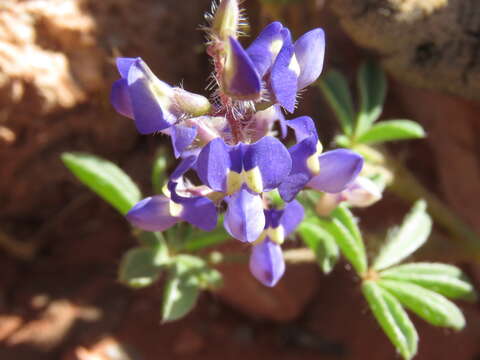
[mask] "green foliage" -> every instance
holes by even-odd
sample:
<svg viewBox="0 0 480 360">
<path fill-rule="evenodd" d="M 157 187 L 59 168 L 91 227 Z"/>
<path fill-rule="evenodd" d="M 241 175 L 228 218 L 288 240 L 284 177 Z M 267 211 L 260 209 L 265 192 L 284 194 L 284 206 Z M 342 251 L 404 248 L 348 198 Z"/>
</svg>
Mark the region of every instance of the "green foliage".
<svg viewBox="0 0 480 360">
<path fill-rule="evenodd" d="M 168 159 L 166 155 L 166 151 L 162 148 L 158 150 L 153 163 L 152 172 L 152 178 L 151 180 L 153 189 L 155 193 L 161 193 L 164 185 L 167 179 L 166 172 L 168 165 Z"/>
<path fill-rule="evenodd" d="M 357 118 L 355 132 L 357 136 L 361 135 L 370 128 L 373 123 L 378 120 L 382 112 L 387 88 L 385 75 L 380 67 L 378 67 L 373 61 L 366 61 L 360 68 L 357 75 L 357 82 L 360 98 L 360 106 Z"/>
<path fill-rule="evenodd" d="M 418 335 L 416 330 L 408 315 L 403 308 L 397 299 L 384 290 L 374 281 L 367 280 L 362 283 L 362 291 L 367 301 L 372 312 L 386 334 L 405 360 L 411 359 L 417 353 Z"/>
<path fill-rule="evenodd" d="M 391 268 L 381 272 L 380 275 L 381 279 L 393 280 L 415 284 L 450 298 L 457 299 L 476 300 L 476 295 L 474 289 L 460 269 L 454 266 L 450 265 L 435 263 L 410 263 Z"/>
<path fill-rule="evenodd" d="M 79 153 L 63 153 L 61 158 L 64 163 L 71 172 L 85 185 L 115 208 L 122 214 L 126 214 L 141 198 L 141 194 L 138 188 L 127 174 L 113 163 L 104 159 L 89 154 Z"/>
<path fill-rule="evenodd" d="M 398 228 L 391 229 L 387 236 L 387 242 L 378 255 L 373 264 L 373 269 L 377 270 L 381 270 L 396 264 L 403 260 L 414 252 L 426 242 L 431 230 L 432 222 L 430 217 L 426 211 L 426 202 L 422 200 L 416 202 L 409 214 L 405 218 L 402 225 Z"/>
<path fill-rule="evenodd" d="M 367 259 L 364 245 L 362 240 L 358 241 L 357 235 L 349 226 L 350 223 L 355 223 L 353 217 L 349 211 L 344 213 L 344 210 L 341 210 L 342 214 L 352 218 L 345 222 L 344 221 L 345 219 L 335 217 L 335 216 L 328 219 L 317 219 L 320 226 L 333 237 L 344 255 L 359 275 L 365 273 L 367 269 Z"/>
<path fill-rule="evenodd" d="M 169 275 L 166 282 L 163 296 L 162 317 L 164 322 L 174 321 L 183 317 L 192 310 L 198 298 L 201 289 L 214 288 L 220 286 L 222 280 L 221 275 L 218 271 L 207 266 L 206 262 L 202 259 L 198 257 L 189 255 L 179 255 L 172 259 L 172 265 L 169 271 Z"/>
<path fill-rule="evenodd" d="M 465 325 L 465 319 L 462 313 L 458 307 L 443 296 L 435 292 L 418 285 L 401 281 L 380 279 L 378 282 L 379 285 L 397 298 L 403 305 L 434 326 L 448 327 L 458 330 L 462 329 Z"/>
<path fill-rule="evenodd" d="M 391 120 L 387 121 L 383 121 L 374 125 L 357 138 L 357 142 L 365 144 L 379 143 L 388 141 L 421 138 L 425 137 L 425 133 L 422 127 L 416 122 L 409 120 Z"/>
<path fill-rule="evenodd" d="M 307 217 L 300 225 L 297 230 L 306 246 L 310 248 L 315 254 L 318 264 L 324 273 L 326 274 L 330 273 L 337 262 L 340 254 L 340 251 L 333 235 L 324 228 L 318 218 L 314 217 Z"/>
<path fill-rule="evenodd" d="M 334 70 L 330 70 L 319 80 L 318 84 L 324 95 L 339 121 L 343 131 L 347 135 L 351 135 L 353 131 L 355 115 L 355 112 L 352 98 L 346 78 L 339 72 Z"/>
<path fill-rule="evenodd" d="M 165 259 L 163 252 L 162 254 L 163 249 L 147 247 L 138 247 L 130 250 L 125 254 L 120 265 L 118 278 L 120 282 L 135 288 L 139 288 L 148 286 L 154 283 L 158 278 Z"/>
<path fill-rule="evenodd" d="M 209 232 L 203 232 L 195 230 L 191 232 L 185 239 L 182 249 L 186 251 L 193 252 L 201 250 L 205 248 L 217 245 L 222 243 L 229 239 L 230 235 L 226 232 L 223 226 L 223 219 L 221 218 L 217 226 L 213 231 Z"/>
<path fill-rule="evenodd" d="M 381 68 L 371 61 L 367 61 L 359 69 L 357 76 L 357 81 L 359 100 L 358 112 L 355 109 L 346 78 L 339 72 L 331 69 L 318 83 L 321 90 L 328 103 L 334 112 L 344 133 L 336 136 L 335 140 L 339 147 L 357 148 L 360 144 L 376 144 L 389 141 L 413 139 L 425 137 L 425 132 L 419 124 L 410 120 L 388 120 L 375 124 L 383 110 L 387 88 L 386 76 Z"/>
</svg>

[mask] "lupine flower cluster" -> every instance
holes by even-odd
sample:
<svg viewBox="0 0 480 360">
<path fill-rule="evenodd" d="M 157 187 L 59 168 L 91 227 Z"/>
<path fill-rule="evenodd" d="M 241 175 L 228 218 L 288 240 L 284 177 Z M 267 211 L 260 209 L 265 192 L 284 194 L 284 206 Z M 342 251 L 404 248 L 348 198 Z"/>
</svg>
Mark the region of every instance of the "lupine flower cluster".
<svg viewBox="0 0 480 360">
<path fill-rule="evenodd" d="M 272 22 L 246 49 L 239 41 L 244 21 L 236 0 L 222 0 L 212 16 L 208 31 L 207 53 L 211 56 L 214 67 L 213 81 L 215 90 L 211 99 L 168 84 L 157 78 L 141 58 L 117 58 L 117 67 L 121 77 L 112 86 L 111 102 L 119 113 L 133 119 L 140 134 L 162 133 L 170 136 L 174 155 L 181 161 L 170 177 L 163 194 L 143 199 L 128 212 L 127 219 L 135 226 L 148 231 L 163 231 L 183 220 L 207 232 L 216 228 L 219 211 L 225 208 L 224 227 L 233 238 L 252 245 L 250 267 L 252 274 L 266 286 L 274 286 L 283 275 L 285 267 L 281 246 L 285 238 L 294 232 L 304 216 L 304 208 L 295 198 L 306 187 L 334 195 L 335 201 L 340 201 L 339 194 L 355 187 L 354 182 L 363 166 L 363 158 L 353 151 L 342 149 L 323 152 L 313 119 L 304 115 L 287 121 L 283 112 L 293 113 L 297 104 L 298 93 L 318 79 L 322 71 L 325 46 L 324 31 L 319 28 L 309 31 L 294 42 L 288 29 L 279 22 Z M 288 148 L 281 140 L 286 138 L 290 129 L 295 136 L 296 143 Z M 281 209 L 272 202 L 272 194 L 278 191 L 285 204 Z M 196 173 L 197 182 L 192 182 L 190 174 Z M 275 131 L 277 121 L 280 129 L 279 137 Z"/>
</svg>

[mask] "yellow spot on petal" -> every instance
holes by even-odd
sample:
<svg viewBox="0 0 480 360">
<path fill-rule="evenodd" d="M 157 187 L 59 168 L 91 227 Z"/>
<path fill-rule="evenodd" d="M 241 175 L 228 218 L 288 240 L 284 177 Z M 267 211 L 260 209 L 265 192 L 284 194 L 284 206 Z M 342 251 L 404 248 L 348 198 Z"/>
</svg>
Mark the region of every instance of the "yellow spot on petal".
<svg viewBox="0 0 480 360">
<path fill-rule="evenodd" d="M 319 157 L 322 152 L 323 148 L 322 144 L 318 140 L 316 147 L 316 152 L 307 158 L 306 164 L 312 175 L 318 175 L 320 172 L 320 164 Z"/>
<path fill-rule="evenodd" d="M 284 242 L 285 234 L 285 233 L 284 229 L 282 225 L 277 226 L 279 227 L 273 228 L 268 228 L 267 230 L 268 236 L 270 239 L 272 241 L 280 245 Z"/>
<path fill-rule="evenodd" d="M 169 212 L 172 217 L 179 217 L 183 210 L 183 206 L 180 204 L 170 201 L 169 204 Z"/>
<path fill-rule="evenodd" d="M 262 177 L 260 171 L 258 167 L 255 167 L 250 170 L 246 171 L 243 172 L 244 178 L 246 183 L 252 191 L 253 191 L 257 193 L 261 193 L 263 190 L 263 184 Z"/>
<path fill-rule="evenodd" d="M 258 167 L 256 167 L 247 171 L 243 170 L 239 173 L 229 170 L 227 174 L 227 194 L 230 195 L 236 192 L 245 184 L 253 191 L 260 194 L 263 190 L 263 183 L 260 171 Z"/>
<path fill-rule="evenodd" d="M 264 230 L 260 235 L 252 244 L 253 245 L 258 245 L 264 241 L 268 233 L 267 230 Z"/>
<path fill-rule="evenodd" d="M 236 192 L 240 189 L 244 181 L 242 173 L 236 173 L 238 172 L 228 170 L 227 175 L 227 195 L 231 195 Z"/>
</svg>

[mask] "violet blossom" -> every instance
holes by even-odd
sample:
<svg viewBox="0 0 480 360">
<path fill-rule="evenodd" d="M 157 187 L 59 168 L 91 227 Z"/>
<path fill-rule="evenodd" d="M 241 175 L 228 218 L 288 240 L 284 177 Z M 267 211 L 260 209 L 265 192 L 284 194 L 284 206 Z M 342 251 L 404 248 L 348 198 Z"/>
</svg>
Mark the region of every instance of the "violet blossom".
<svg viewBox="0 0 480 360">
<path fill-rule="evenodd" d="M 323 153 L 313 120 L 305 116 L 286 121 L 281 109 L 291 113 L 295 110 L 298 93 L 317 79 L 322 71 L 326 36 L 321 28 L 311 30 L 293 42 L 289 30 L 279 22 L 269 24 L 248 47 L 244 48 L 238 40 L 242 19 L 236 0 L 222 0 L 211 24 L 207 53 L 212 57 L 215 69 L 214 76 L 217 87 L 211 102 L 204 96 L 191 93 L 179 87 L 173 87 L 158 79 L 140 58 L 118 58 L 117 65 L 121 78 L 114 83 L 110 100 L 119 113 L 133 119 L 139 132 L 145 134 L 161 132 L 171 137 L 174 155 L 182 160 L 170 177 L 166 194 L 146 198 L 134 206 L 126 216 L 133 225 L 148 231 L 162 231 L 183 220 L 208 232 L 216 226 L 219 205 L 224 202 L 227 207 L 224 219 L 224 227 L 231 236 L 252 246 L 250 265 L 251 273 L 266 286 L 274 286 L 282 276 L 285 270 L 281 246 L 284 238 L 293 233 L 303 218 L 303 207 L 294 199 L 303 188 L 310 187 L 337 194 L 354 182 L 363 165 L 363 158 L 355 152 L 343 149 Z M 297 143 L 289 148 L 274 136 L 273 125 L 277 120 L 280 124 L 282 139 L 286 136 L 288 128 L 294 131 Z M 286 203 L 282 209 L 271 205 L 271 193 L 277 189 Z M 203 185 L 192 185 L 184 175 L 190 170 L 195 171 Z"/>
</svg>

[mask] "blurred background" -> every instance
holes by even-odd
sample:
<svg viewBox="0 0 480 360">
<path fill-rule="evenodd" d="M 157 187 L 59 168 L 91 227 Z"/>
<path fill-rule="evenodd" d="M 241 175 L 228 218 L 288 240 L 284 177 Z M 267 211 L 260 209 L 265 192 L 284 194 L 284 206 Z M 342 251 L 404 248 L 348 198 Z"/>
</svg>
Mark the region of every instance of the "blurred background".
<svg viewBox="0 0 480 360">
<path fill-rule="evenodd" d="M 142 57 L 162 80 L 202 94 L 211 68 L 203 46 L 204 36 L 198 26 L 206 23 L 202 15 L 210 9 L 210 0 L 0 0 L 0 360 L 46 359 L 81 360 L 226 359 L 396 359 L 395 351 L 369 312 L 353 273 L 341 263 L 330 276 L 322 276 L 316 264 L 291 264 L 284 279 L 273 290 L 262 287 L 249 273 L 246 264 L 232 264 L 223 268 L 225 286 L 216 293 L 203 293 L 195 310 L 182 321 L 160 324 L 161 284 L 136 292 L 117 283 L 116 272 L 122 254 L 136 243 L 125 220 L 82 185 L 64 167 L 59 157 L 63 151 L 83 151 L 97 154 L 121 165 L 148 194 L 151 165 L 158 145 L 167 139 L 159 136 L 139 136 L 130 120 L 115 113 L 108 100 L 111 83 L 118 77 L 113 61 L 116 56 Z M 313 27 L 324 27 L 327 37 L 327 67 L 342 70 L 353 86 L 358 65 L 367 58 L 377 58 L 389 76 L 389 90 L 384 117 L 414 119 L 427 129 L 428 140 L 404 142 L 389 149 L 416 174 L 418 180 L 442 199 L 461 219 L 480 233 L 480 90 L 480 2 L 473 0 L 311 0 L 284 1 L 246 0 L 243 4 L 247 9 L 253 37 L 271 20 L 281 20 L 297 37 Z M 477 304 L 460 304 L 469 325 L 459 334 L 430 326 L 414 317 L 421 338 L 418 359 L 480 359 L 480 310 Z M 439 260 L 460 265 L 478 286 L 480 254 L 438 228 L 416 259 Z M 360 213 L 363 228 L 374 234 L 400 221 L 410 205 L 387 193 L 384 200 Z M 309 115 L 316 120 L 323 141 L 328 145 L 338 127 L 318 88 L 310 87 L 295 115 Z"/>
</svg>

